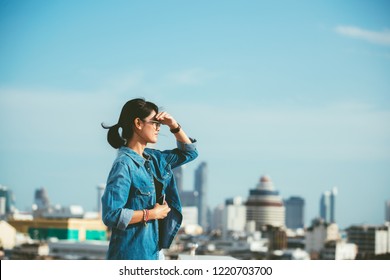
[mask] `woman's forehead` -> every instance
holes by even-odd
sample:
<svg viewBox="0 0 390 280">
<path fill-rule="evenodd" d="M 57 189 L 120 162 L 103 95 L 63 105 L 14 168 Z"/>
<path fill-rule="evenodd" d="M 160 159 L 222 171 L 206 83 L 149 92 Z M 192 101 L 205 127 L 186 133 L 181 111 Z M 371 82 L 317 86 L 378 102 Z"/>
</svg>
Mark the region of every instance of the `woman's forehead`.
<svg viewBox="0 0 390 280">
<path fill-rule="evenodd" d="M 147 120 L 151 120 L 155 119 L 155 118 L 157 114 L 157 112 L 153 110 L 148 117 L 146 117 Z"/>
</svg>

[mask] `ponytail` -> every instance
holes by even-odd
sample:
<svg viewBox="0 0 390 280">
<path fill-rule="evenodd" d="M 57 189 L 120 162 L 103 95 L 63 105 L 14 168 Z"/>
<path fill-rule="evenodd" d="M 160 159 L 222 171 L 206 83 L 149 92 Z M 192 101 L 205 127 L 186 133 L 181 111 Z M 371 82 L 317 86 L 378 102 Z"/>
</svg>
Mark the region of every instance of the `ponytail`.
<svg viewBox="0 0 390 280">
<path fill-rule="evenodd" d="M 101 125 L 104 129 L 108 129 L 107 138 L 107 140 L 112 147 L 116 149 L 117 149 L 126 144 L 126 140 L 121 137 L 119 133 L 120 124 L 117 124 L 113 126 L 106 126 L 106 125 L 102 123 Z"/>
<path fill-rule="evenodd" d="M 134 129 L 134 119 L 139 118 L 142 120 L 148 116 L 154 111 L 158 114 L 158 107 L 153 103 L 140 98 L 129 100 L 123 107 L 117 124 L 113 126 L 108 126 L 103 123 L 101 124 L 104 129 L 108 129 L 107 139 L 109 143 L 113 148 L 117 149 L 123 146 L 133 137 Z M 121 134 L 120 136 L 119 128 L 121 128 Z"/>
</svg>

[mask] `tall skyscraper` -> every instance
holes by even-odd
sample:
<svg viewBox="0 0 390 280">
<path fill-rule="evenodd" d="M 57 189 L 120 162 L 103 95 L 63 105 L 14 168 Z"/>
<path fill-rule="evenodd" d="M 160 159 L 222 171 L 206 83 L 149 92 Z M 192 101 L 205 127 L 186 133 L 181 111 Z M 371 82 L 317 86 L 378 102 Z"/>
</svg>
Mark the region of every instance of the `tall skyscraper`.
<svg viewBox="0 0 390 280">
<path fill-rule="evenodd" d="M 199 202 L 198 192 L 194 191 L 182 191 L 180 194 L 181 202 L 183 207 L 198 207 L 198 200 Z"/>
<path fill-rule="evenodd" d="M 387 200 L 385 204 L 385 221 L 390 222 L 390 200 Z M 390 242 L 389 244 L 389 249 L 390 247 Z"/>
<path fill-rule="evenodd" d="M 325 222 L 330 223 L 334 223 L 336 222 L 335 215 L 335 208 L 337 192 L 337 188 L 335 187 L 330 191 L 325 191 L 322 195 L 320 201 L 320 216 Z"/>
<path fill-rule="evenodd" d="M 172 169 L 178 189 L 179 193 L 183 192 L 184 191 L 183 180 L 183 166 L 180 166 L 176 168 Z"/>
<path fill-rule="evenodd" d="M 197 207 L 198 205 L 198 192 L 193 190 L 184 190 L 183 170 L 183 166 L 179 166 L 179 167 L 173 169 L 173 174 L 177 185 L 182 206 L 185 207 Z"/>
<path fill-rule="evenodd" d="M 199 225 L 205 230 L 208 230 L 209 225 L 207 217 L 208 217 L 208 213 L 207 190 L 207 166 L 206 162 L 202 162 L 195 171 L 195 191 L 197 192 L 198 196 L 198 201 L 197 206 L 199 211 L 198 220 Z"/>
<path fill-rule="evenodd" d="M 333 187 L 332 191 L 331 189 L 330 202 L 331 209 L 330 214 L 330 221 L 331 223 L 335 223 L 336 221 L 336 216 L 335 218 L 336 212 L 336 198 L 338 191 L 336 187 Z"/>
<path fill-rule="evenodd" d="M 256 225 L 256 230 L 261 230 L 263 226 L 283 227 L 285 224 L 285 208 L 282 199 L 279 194 L 279 193 L 274 187 L 270 177 L 266 176 L 262 176 L 256 188 L 257 189 L 250 190 L 250 194 L 247 203 L 246 201 L 247 211 L 247 221 L 255 221 Z"/>
<path fill-rule="evenodd" d="M 329 191 L 325 191 L 321 196 L 320 201 L 320 217 L 325 221 L 329 221 L 330 219 L 330 193 Z"/>
<path fill-rule="evenodd" d="M 304 208 L 305 202 L 303 198 L 299 197 L 293 196 L 284 201 L 284 202 L 286 209 L 286 224 L 287 228 L 294 229 L 303 228 L 304 226 Z"/>
</svg>

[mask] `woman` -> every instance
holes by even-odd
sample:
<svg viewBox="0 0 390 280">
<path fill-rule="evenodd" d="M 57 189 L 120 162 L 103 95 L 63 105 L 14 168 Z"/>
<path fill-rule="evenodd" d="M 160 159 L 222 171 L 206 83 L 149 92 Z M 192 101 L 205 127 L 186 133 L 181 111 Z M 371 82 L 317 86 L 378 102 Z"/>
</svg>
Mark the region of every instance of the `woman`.
<svg viewBox="0 0 390 280">
<path fill-rule="evenodd" d="M 172 171 L 172 169 L 195 159 L 198 155 L 195 145 L 196 140 L 190 139 L 173 117 L 166 112 L 159 112 L 158 107 L 154 104 L 143 99 L 134 99 L 127 102 L 123 107 L 117 124 L 111 127 L 102 126 L 109 129 L 107 137 L 109 144 L 114 148 L 119 150 L 108 177 L 105 191 L 102 197 L 102 221 L 112 230 L 107 259 L 163 259 L 162 248 L 169 248 L 181 224 L 182 219 L 180 199 Z M 178 148 L 171 150 L 161 151 L 145 147 L 150 143 L 156 143 L 161 124 L 168 126 L 176 139 Z M 119 127 L 122 131 L 120 136 Z"/>
</svg>

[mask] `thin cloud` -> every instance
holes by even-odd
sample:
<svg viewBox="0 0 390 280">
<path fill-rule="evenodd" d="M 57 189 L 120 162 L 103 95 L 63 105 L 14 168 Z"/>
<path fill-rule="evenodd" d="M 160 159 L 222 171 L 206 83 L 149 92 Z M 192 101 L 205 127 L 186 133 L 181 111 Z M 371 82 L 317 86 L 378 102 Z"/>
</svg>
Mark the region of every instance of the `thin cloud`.
<svg viewBox="0 0 390 280">
<path fill-rule="evenodd" d="M 367 30 L 357 27 L 351 26 L 339 26 L 335 28 L 335 31 L 340 34 L 345 36 L 363 40 L 371 43 L 385 45 L 390 46 L 390 30 L 379 31 L 375 31 Z"/>
<path fill-rule="evenodd" d="M 187 85 L 192 86 L 201 85 L 205 83 L 207 81 L 215 77 L 216 75 L 217 74 L 213 73 L 197 68 L 193 68 L 191 69 L 187 69 L 179 72 L 171 73 L 167 75 L 166 80 L 169 83 L 175 85 Z"/>
<path fill-rule="evenodd" d="M 117 93 L 123 93 L 128 92 L 132 90 L 143 88 L 145 87 L 145 73 L 142 71 L 134 71 L 136 72 L 118 74 L 118 75 L 107 80 L 106 86 L 107 88 L 106 90 Z"/>
<path fill-rule="evenodd" d="M 188 116 L 190 112 L 202 112 L 195 118 L 183 118 L 186 122 L 183 126 L 191 128 L 190 133 L 201 139 L 207 139 L 207 145 L 199 140 L 199 144 L 205 154 L 223 157 L 230 148 L 242 140 L 242 134 L 236 134 L 237 129 L 245 133 L 245 145 L 238 150 L 229 152 L 231 156 L 239 158 L 244 154 L 250 154 L 254 156 L 260 156 L 264 159 L 276 159 L 280 160 L 291 159 L 332 160 L 386 160 L 390 158 L 390 150 L 387 144 L 390 138 L 390 130 L 386 128 L 390 117 L 390 111 L 382 111 L 363 103 L 351 101 L 344 103 L 337 103 L 327 107 L 302 109 L 290 108 L 266 107 L 250 107 L 246 105 L 236 104 L 234 108 L 226 106 L 218 107 L 205 104 L 197 104 L 182 106 L 177 111 L 178 116 Z M 222 132 L 226 137 L 220 142 Z"/>
</svg>

